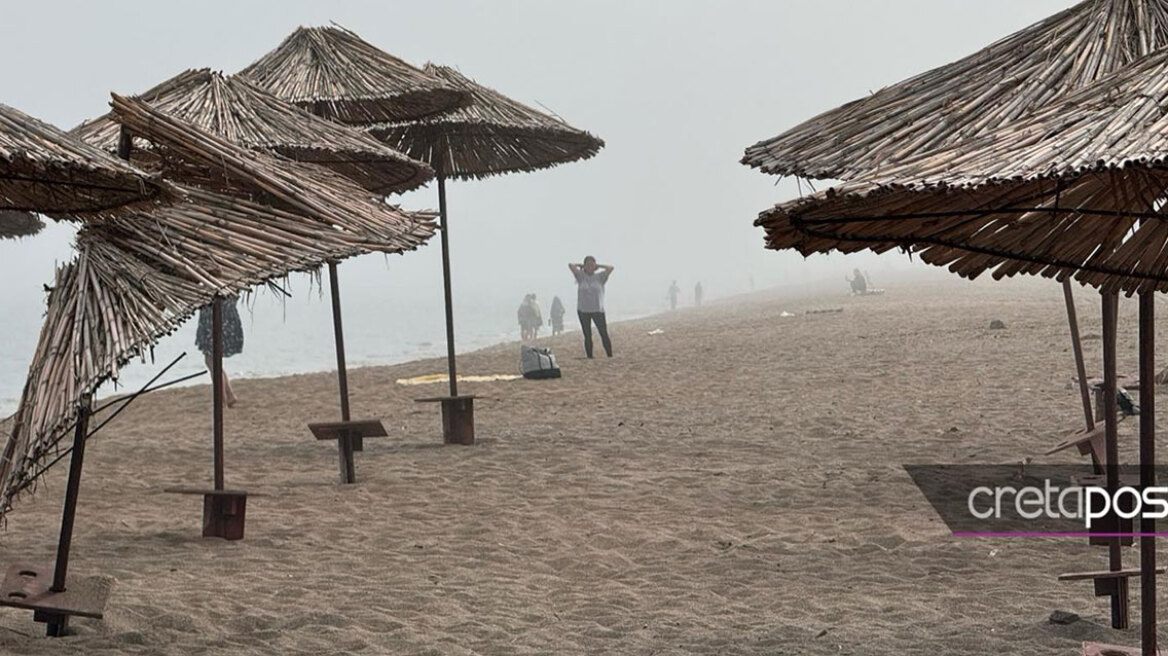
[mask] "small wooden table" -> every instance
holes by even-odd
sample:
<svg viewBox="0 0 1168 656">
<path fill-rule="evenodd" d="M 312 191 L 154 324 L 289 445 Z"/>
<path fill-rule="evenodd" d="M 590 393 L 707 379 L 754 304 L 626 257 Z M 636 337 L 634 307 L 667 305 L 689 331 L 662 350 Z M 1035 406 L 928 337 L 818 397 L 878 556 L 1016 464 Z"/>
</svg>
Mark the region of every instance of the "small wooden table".
<svg viewBox="0 0 1168 656">
<path fill-rule="evenodd" d="M 342 484 L 352 484 L 356 482 L 354 458 L 353 454 L 357 442 L 365 438 L 384 437 L 388 435 L 382 423 L 378 420 L 359 420 L 355 421 L 322 422 L 308 424 L 309 429 L 317 440 L 336 440 L 338 445 L 339 463 L 339 471 Z"/>
<path fill-rule="evenodd" d="M 443 436 L 445 444 L 470 445 L 475 445 L 474 405 L 475 395 L 459 395 L 416 399 L 420 403 L 441 403 Z"/>
<path fill-rule="evenodd" d="M 223 490 L 188 488 L 168 488 L 163 491 L 169 493 L 191 495 L 202 495 L 204 500 L 202 536 L 220 538 L 231 541 L 244 539 L 247 492 L 239 490 Z"/>
<path fill-rule="evenodd" d="M 49 637 L 59 637 L 66 633 L 69 618 L 73 616 L 102 619 L 104 610 L 110 591 L 109 579 L 94 578 L 78 579 L 70 577 L 64 590 L 57 592 L 51 590 L 54 574 L 53 567 L 18 563 L 9 567 L 0 587 L 0 605 L 34 611 L 34 621 L 49 625 Z"/>
</svg>

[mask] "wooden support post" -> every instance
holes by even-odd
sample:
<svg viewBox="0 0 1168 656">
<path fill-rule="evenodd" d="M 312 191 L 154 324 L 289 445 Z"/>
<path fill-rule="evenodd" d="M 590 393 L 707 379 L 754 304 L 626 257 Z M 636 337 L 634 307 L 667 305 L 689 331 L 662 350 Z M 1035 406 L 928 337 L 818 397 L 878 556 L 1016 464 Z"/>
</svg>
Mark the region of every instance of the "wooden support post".
<svg viewBox="0 0 1168 656">
<path fill-rule="evenodd" d="M 66 591 L 67 573 L 83 464 L 90 413 L 90 399 L 86 395 L 78 405 L 70 463 L 53 579 L 49 592 L 62 593 Z M 51 637 L 63 636 L 67 630 L 68 615 L 58 615 L 48 614 L 43 617 L 47 624 L 46 634 Z"/>
<path fill-rule="evenodd" d="M 1140 430 L 1139 446 L 1140 480 L 1141 490 L 1156 486 L 1155 465 L 1155 319 L 1155 292 L 1146 292 L 1139 295 L 1139 322 Z M 1158 656 L 1157 615 L 1157 590 L 1156 520 L 1144 514 L 1140 521 L 1141 616 L 1142 656 Z"/>
<path fill-rule="evenodd" d="M 222 298 L 216 295 L 212 305 L 212 357 L 213 429 L 214 489 L 218 491 L 224 490 L 224 433 L 223 398 L 224 393 L 223 382 L 223 348 L 222 325 Z"/>
<path fill-rule="evenodd" d="M 341 414 L 342 421 L 347 422 L 351 420 L 349 395 L 341 306 L 337 265 L 336 261 L 329 261 L 330 288 L 334 326 L 335 347 L 337 364 Z M 341 450 L 349 449 L 348 462 L 352 470 L 352 451 L 363 451 L 363 437 L 355 436 L 350 438 L 338 440 L 338 445 Z M 345 459 L 346 455 L 342 454 L 340 458 Z M 347 447 L 342 443 L 349 442 Z"/>
<path fill-rule="evenodd" d="M 449 388 L 451 397 L 458 397 L 453 312 L 452 289 L 449 247 L 449 234 L 445 182 L 445 177 L 440 167 L 437 173 L 439 204 L 444 291 L 446 330 L 448 358 Z"/>
<path fill-rule="evenodd" d="M 1092 431 L 1095 427 L 1091 398 L 1086 374 L 1086 370 L 1075 305 L 1072 286 L 1069 277 L 1062 282 L 1075 362 L 1084 414 L 1086 431 Z"/>
<path fill-rule="evenodd" d="M 1117 354 L 1117 333 L 1118 293 L 1105 291 L 1102 295 L 1103 338 L 1104 397 L 1106 442 L 1105 447 L 1107 463 L 1105 467 L 1108 493 L 1113 499 L 1120 486 L 1118 453 Z M 1116 629 L 1126 629 L 1129 625 L 1129 604 L 1127 579 L 1119 579 L 1112 597 L 1112 626 Z M 1115 572 L 1122 571 L 1122 544 L 1119 537 L 1109 539 L 1109 570 Z"/>
</svg>

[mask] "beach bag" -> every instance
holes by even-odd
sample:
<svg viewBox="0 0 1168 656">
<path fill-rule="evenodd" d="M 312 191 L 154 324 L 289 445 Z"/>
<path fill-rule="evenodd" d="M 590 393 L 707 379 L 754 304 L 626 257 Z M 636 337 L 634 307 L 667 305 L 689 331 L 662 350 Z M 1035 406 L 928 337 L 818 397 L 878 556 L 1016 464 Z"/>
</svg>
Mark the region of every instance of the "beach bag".
<svg viewBox="0 0 1168 656">
<path fill-rule="evenodd" d="M 530 379 L 552 379 L 561 377 L 561 372 L 550 349 L 521 345 L 521 372 L 524 377 Z"/>
</svg>

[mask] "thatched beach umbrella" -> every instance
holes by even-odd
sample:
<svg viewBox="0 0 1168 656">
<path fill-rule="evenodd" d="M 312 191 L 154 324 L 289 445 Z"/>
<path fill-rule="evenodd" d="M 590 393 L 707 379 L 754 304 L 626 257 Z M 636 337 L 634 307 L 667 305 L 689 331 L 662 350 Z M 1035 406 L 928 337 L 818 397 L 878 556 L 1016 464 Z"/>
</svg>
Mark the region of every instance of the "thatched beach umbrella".
<svg viewBox="0 0 1168 656">
<path fill-rule="evenodd" d="M 472 399 L 458 395 L 449 253 L 449 233 L 445 189 L 446 178 L 473 179 L 513 172 L 532 171 L 595 156 L 605 144 L 601 139 L 569 125 L 561 119 L 536 110 L 472 80 L 450 67 L 426 64 L 426 73 L 470 94 L 472 101 L 468 106 L 441 116 L 410 122 L 372 126 L 370 132 L 395 148 L 413 157 L 430 163 L 437 174 L 442 246 L 450 396 L 442 399 L 446 440 L 461 443 L 474 443 Z"/>
<path fill-rule="evenodd" d="M 1140 295 L 1141 485 L 1154 484 L 1154 293 L 1168 290 L 1168 103 L 1168 52 L 1160 52 L 1035 114 L 971 142 L 907 160 L 866 181 L 851 183 L 765 211 L 757 221 L 767 232 L 768 248 L 793 248 L 805 254 L 842 250 L 907 248 L 924 260 L 970 278 L 989 272 L 996 278 L 1025 274 L 1080 280 L 1105 292 L 1104 310 L 1108 488 L 1118 489 L 1115 413 L 1115 320 L 1117 292 Z M 1155 521 L 1141 520 L 1141 590 L 1143 601 L 1143 654 L 1156 654 Z M 1121 561 L 1113 548 L 1110 566 L 1113 573 L 1121 569 Z"/>
<path fill-rule="evenodd" d="M 13 239 L 37 234 L 44 226 L 43 221 L 33 213 L 5 210 L 0 212 L 0 239 Z"/>
<path fill-rule="evenodd" d="M 443 113 L 467 103 L 467 94 L 370 44 L 349 30 L 334 25 L 326 27 L 299 27 L 277 47 L 238 73 L 267 91 L 324 117 L 338 122 L 362 125 L 390 121 L 410 120 Z"/>
<path fill-rule="evenodd" d="M 405 191 L 424 183 L 434 175 L 429 165 L 409 158 L 379 142 L 363 132 L 314 115 L 261 90 L 241 76 L 227 77 L 206 69 L 187 71 L 138 96 L 156 109 L 233 143 L 255 150 L 276 153 L 295 161 L 320 165 L 350 178 L 366 189 L 380 195 Z M 329 266 L 342 421 L 350 420 L 337 263 L 330 261 Z M 82 124 L 72 133 L 111 152 L 130 145 L 121 143 L 122 127 L 110 113 L 102 118 Z M 156 162 L 148 141 L 139 139 L 139 148 L 132 149 L 132 157 L 147 165 Z M 353 442 L 357 451 L 363 447 L 358 437 Z"/>
<path fill-rule="evenodd" d="M 67 135 L 58 129 L 6 105 L 0 104 L 0 210 L 51 213 L 100 211 L 152 198 L 159 193 L 159 188 L 148 175 L 129 165 L 115 159 L 100 150 Z"/>
<path fill-rule="evenodd" d="M 853 180 L 924 152 L 951 146 L 992 131 L 1114 73 L 1168 45 L 1168 0 L 1087 0 L 1005 38 L 972 55 L 891 86 L 866 97 L 824 113 L 778 135 L 747 148 L 743 163 L 769 173 L 810 178 Z"/>
<path fill-rule="evenodd" d="M 434 176 L 428 164 L 404 156 L 360 131 L 318 117 L 263 91 L 239 76 L 228 77 L 207 68 L 186 71 L 137 96 L 158 110 L 241 146 L 266 152 L 274 152 L 295 161 L 319 164 L 352 179 L 371 192 L 382 195 L 414 189 Z M 118 151 L 121 127 L 110 113 L 75 127 L 71 134 L 112 154 Z M 148 166 L 151 162 L 150 143 L 139 139 L 131 159 Z"/>
</svg>

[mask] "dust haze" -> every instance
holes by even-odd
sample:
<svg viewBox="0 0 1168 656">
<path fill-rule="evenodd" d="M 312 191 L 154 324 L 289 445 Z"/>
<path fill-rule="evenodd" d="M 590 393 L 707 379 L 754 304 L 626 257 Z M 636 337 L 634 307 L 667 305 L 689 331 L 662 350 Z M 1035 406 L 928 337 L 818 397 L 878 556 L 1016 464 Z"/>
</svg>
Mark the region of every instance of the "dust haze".
<svg viewBox="0 0 1168 656">
<path fill-rule="evenodd" d="M 902 255 L 804 258 L 762 249 L 762 232 L 751 224 L 757 212 L 800 193 L 795 181 L 764 176 L 737 163 L 744 148 L 829 108 L 954 59 L 1070 5 L 1057 0 L 921 0 L 595 1 L 306 2 L 284 0 L 182 3 L 68 1 L 6 2 L 0 36 L 6 60 L 0 101 L 67 129 L 106 110 L 109 92 L 137 93 L 187 68 L 209 67 L 233 73 L 278 44 L 294 27 L 336 21 L 372 43 L 417 65 L 430 61 L 446 64 L 525 103 L 545 107 L 608 143 L 596 158 L 545 171 L 450 185 L 449 194 L 456 315 L 462 348 L 509 328 L 523 295 L 534 291 L 546 308 L 557 293 L 572 312 L 575 298 L 566 264 L 590 254 L 617 267 L 608 291 L 609 312 L 617 318 L 664 310 L 669 283 L 676 278 L 687 300 L 700 280 L 710 301 L 766 287 L 836 286 L 845 292 L 844 275 L 857 267 L 869 272 L 878 287 L 910 274 L 939 275 Z M 384 347 L 409 326 L 412 344 L 437 351 L 443 339 L 440 254 L 435 243 L 403 257 L 365 256 L 341 266 L 347 328 L 359 333 L 351 349 L 356 363 L 393 359 L 407 352 Z M 50 282 L 56 265 L 70 258 L 72 227 L 56 224 L 35 238 L 0 243 L 0 307 L 6 308 L 4 364 L 21 382 L 39 330 L 44 284 Z M 291 299 L 281 301 L 264 292 L 252 301 L 250 342 L 285 341 L 291 368 L 329 368 L 331 343 L 327 305 L 306 275 L 290 280 Z M 435 208 L 436 193 L 432 185 L 399 198 L 409 208 Z M 159 348 L 189 349 L 190 335 L 181 332 Z M 0 380 L 0 397 L 16 397 L 20 383 Z"/>
</svg>

